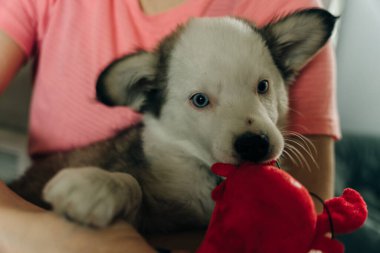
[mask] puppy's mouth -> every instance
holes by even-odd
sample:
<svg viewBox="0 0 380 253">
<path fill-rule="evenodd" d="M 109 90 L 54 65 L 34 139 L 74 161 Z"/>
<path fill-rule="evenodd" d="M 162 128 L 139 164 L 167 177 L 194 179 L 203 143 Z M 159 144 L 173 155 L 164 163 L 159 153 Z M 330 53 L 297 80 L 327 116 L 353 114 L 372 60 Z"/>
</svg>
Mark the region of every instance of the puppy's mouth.
<svg viewBox="0 0 380 253">
<path fill-rule="evenodd" d="M 274 154 L 273 152 L 274 148 L 272 145 L 269 149 L 268 153 L 266 156 L 259 159 L 255 156 L 251 158 L 252 157 L 241 157 L 240 155 L 236 154 L 233 156 L 236 160 L 237 162 L 235 163 L 240 164 L 245 162 L 249 162 L 257 164 L 266 164 L 272 161 L 277 160 L 278 160 L 281 155 L 279 154 Z"/>
<path fill-rule="evenodd" d="M 237 165 L 241 164 L 245 162 L 250 162 L 258 164 L 264 164 L 270 162 L 274 160 L 278 160 L 281 155 L 281 153 L 274 153 L 275 148 L 274 146 L 270 146 L 268 153 L 266 156 L 259 160 L 255 159 L 251 159 L 246 157 L 243 157 L 240 155 L 235 151 L 230 151 L 219 149 L 217 153 L 212 155 L 213 159 L 217 162 L 233 164 L 233 165 Z"/>
<path fill-rule="evenodd" d="M 258 164 L 267 163 L 277 159 L 281 156 L 283 149 L 282 141 L 274 134 L 270 135 L 262 132 L 254 132 L 248 131 L 239 135 L 235 135 L 229 145 L 225 145 L 223 142 L 219 143 L 215 143 L 212 150 L 212 156 L 217 162 L 228 163 L 236 165 L 240 164 L 244 162 L 250 162 Z"/>
</svg>

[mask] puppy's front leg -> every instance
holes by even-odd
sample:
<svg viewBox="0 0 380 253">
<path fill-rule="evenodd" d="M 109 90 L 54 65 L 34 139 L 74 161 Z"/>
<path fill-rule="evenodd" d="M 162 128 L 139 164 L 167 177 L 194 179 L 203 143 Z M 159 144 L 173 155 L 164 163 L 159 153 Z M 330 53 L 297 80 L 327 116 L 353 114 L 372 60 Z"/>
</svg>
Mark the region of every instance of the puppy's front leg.
<svg viewBox="0 0 380 253">
<path fill-rule="evenodd" d="M 51 204 L 55 211 L 72 219 L 83 224 L 101 227 L 108 225 L 117 215 L 122 214 L 128 221 L 133 222 L 142 200 L 142 192 L 137 180 L 127 173 L 113 172 L 106 171 L 96 167 L 84 167 L 80 168 L 67 168 L 62 170 L 48 182 L 43 191 L 43 196 L 44 200 Z"/>
</svg>

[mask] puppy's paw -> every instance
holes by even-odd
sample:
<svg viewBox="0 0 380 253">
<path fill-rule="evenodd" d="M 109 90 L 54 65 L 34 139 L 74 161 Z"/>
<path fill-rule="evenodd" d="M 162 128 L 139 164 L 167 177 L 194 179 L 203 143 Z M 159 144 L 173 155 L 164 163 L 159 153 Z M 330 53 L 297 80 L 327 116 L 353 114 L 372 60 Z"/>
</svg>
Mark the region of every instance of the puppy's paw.
<svg viewBox="0 0 380 253">
<path fill-rule="evenodd" d="M 140 205 L 142 197 L 142 191 L 137 181 L 130 175 L 126 173 L 110 172 L 94 167 L 85 167 L 81 168 L 68 168 L 62 170 L 48 182 L 43 191 L 43 199 L 52 205 L 54 211 L 68 217 L 73 220 L 83 224 L 99 227 L 103 227 L 111 223 L 115 216 L 122 214 L 128 220 L 132 222 Z"/>
</svg>

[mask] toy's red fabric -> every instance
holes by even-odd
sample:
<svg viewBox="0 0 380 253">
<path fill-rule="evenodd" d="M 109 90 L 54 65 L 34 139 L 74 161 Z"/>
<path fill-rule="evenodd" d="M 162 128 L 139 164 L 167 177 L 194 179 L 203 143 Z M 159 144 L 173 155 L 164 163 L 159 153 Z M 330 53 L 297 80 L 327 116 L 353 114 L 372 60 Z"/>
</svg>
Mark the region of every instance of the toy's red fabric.
<svg viewBox="0 0 380 253">
<path fill-rule="evenodd" d="M 326 211 L 318 217 L 315 211 L 314 205 L 309 193 L 301 184 L 285 172 L 271 165 L 258 165 L 246 163 L 237 167 L 227 164 L 217 163 L 212 168 L 213 172 L 227 179 L 216 187 L 212 194 L 213 199 L 217 202 L 204 241 L 196 253 L 288 253 L 306 253 L 313 249 L 318 249 L 325 253 L 338 253 L 343 252 L 343 244 L 324 235 L 331 229 Z M 335 198 L 326 202 L 331 214 L 334 223 L 335 233 L 352 232 L 363 224 L 367 215 L 366 205 L 360 195 L 351 188 L 344 192 L 342 197 Z"/>
</svg>

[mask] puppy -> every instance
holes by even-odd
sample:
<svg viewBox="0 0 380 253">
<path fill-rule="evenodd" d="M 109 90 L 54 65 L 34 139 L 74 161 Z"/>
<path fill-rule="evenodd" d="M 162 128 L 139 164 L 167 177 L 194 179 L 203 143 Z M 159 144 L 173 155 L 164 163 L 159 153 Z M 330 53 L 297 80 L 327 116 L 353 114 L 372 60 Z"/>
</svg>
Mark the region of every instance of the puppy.
<svg viewBox="0 0 380 253">
<path fill-rule="evenodd" d="M 203 227 L 207 225 L 213 208 L 210 192 L 222 179 L 210 172 L 209 167 L 216 162 L 238 164 L 244 160 L 260 163 L 279 158 L 284 147 L 284 139 L 280 130 L 286 120 L 288 108 L 288 88 L 299 71 L 305 66 L 327 41 L 334 27 L 335 17 L 322 9 L 308 9 L 296 12 L 260 28 L 246 20 L 230 17 L 192 19 L 163 40 L 153 52 L 140 51 L 121 58 L 110 64 L 101 74 L 96 86 L 98 100 L 109 106 L 128 106 L 143 114 L 143 121 L 119 134 L 112 139 L 69 152 L 55 154 L 37 161 L 21 179 L 12 184 L 11 188 L 27 199 L 42 206 L 51 206 L 53 210 L 83 224 L 102 227 L 112 222 L 115 217 L 122 217 L 134 225 L 142 232 L 161 232 Z"/>
</svg>

